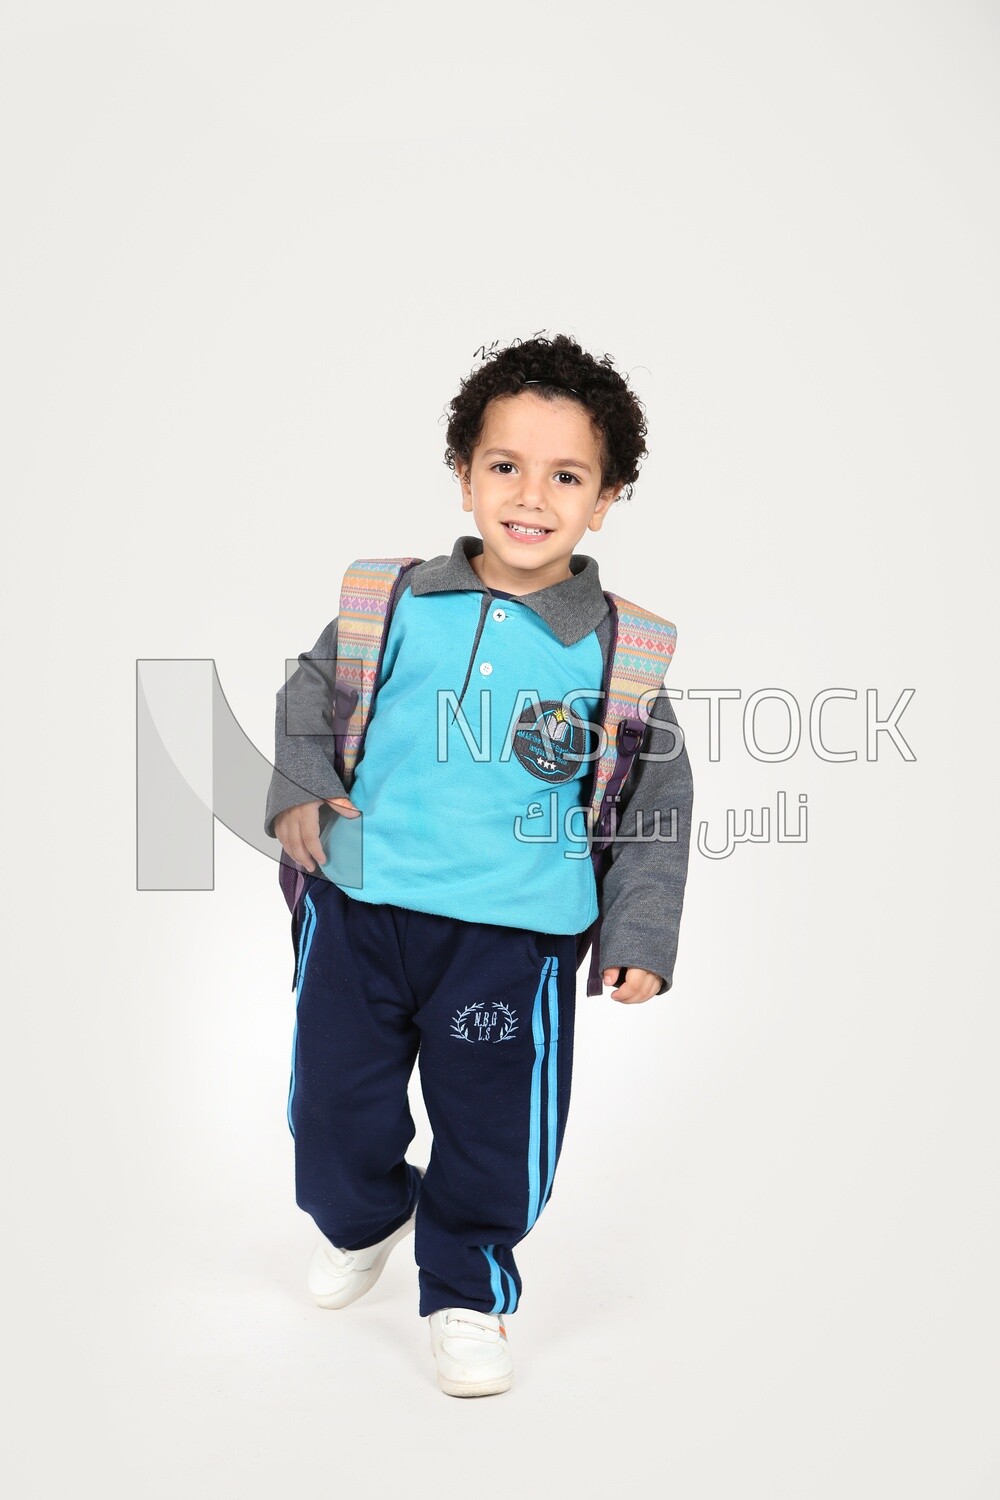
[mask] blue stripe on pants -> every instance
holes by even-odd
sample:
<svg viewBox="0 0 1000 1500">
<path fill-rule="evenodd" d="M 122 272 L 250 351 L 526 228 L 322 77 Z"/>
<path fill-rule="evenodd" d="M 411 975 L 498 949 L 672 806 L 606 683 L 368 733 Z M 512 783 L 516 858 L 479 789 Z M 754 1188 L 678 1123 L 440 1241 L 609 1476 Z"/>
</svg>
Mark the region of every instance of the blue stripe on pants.
<svg viewBox="0 0 1000 1500">
<path fill-rule="evenodd" d="M 553 1180 L 556 1156 L 558 1112 L 558 1045 L 559 1027 L 558 1004 L 558 958 L 553 955 L 548 981 L 549 1049 L 547 1085 L 547 1115 L 548 1131 L 547 1154 L 547 1174 L 544 1192 L 541 1197 L 541 1207 L 545 1206 L 550 1194 Z"/>
<path fill-rule="evenodd" d="M 490 1278 L 491 1290 L 494 1295 L 493 1313 L 511 1313 L 516 1310 L 518 1298 L 514 1282 L 509 1272 L 498 1264 L 494 1256 L 495 1245 L 480 1246 L 490 1267 Z"/>
<path fill-rule="evenodd" d="M 532 1032 L 535 1048 L 535 1058 L 531 1078 L 528 1151 L 528 1177 L 529 1191 L 528 1212 L 525 1228 L 526 1232 L 532 1228 L 540 1210 L 541 1091 L 545 1050 L 544 1023 L 542 1011 L 542 999 L 547 973 L 552 960 L 547 956 L 542 966 L 532 1013 Z"/>
<path fill-rule="evenodd" d="M 490 1267 L 490 1285 L 494 1298 L 492 1312 L 497 1313 L 504 1311 L 504 1293 L 501 1281 L 501 1270 L 493 1255 L 494 1245 L 480 1246 Z"/>
<path fill-rule="evenodd" d="M 292 1104 L 295 1088 L 295 1064 L 298 1033 L 297 1019 L 298 1003 L 316 922 L 316 911 L 310 895 L 306 894 L 304 898 L 305 916 L 303 920 L 300 936 L 298 960 L 296 968 L 296 1021 L 293 1027 L 291 1073 L 286 1112 L 289 1128 L 293 1137 L 295 1133 L 292 1118 Z"/>
</svg>

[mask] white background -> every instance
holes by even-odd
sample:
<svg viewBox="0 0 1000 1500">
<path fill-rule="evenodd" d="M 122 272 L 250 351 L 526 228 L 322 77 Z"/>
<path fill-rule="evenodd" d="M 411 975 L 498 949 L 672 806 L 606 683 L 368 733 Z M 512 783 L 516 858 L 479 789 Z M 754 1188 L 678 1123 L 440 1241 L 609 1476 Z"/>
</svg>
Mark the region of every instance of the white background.
<svg viewBox="0 0 1000 1500">
<path fill-rule="evenodd" d="M 7 2 L 0 59 L 5 225 L 2 243 L 8 669 L 5 1245 L 14 1494 L 93 1488 L 108 1496 L 352 1494 L 668 1494 L 680 1500 L 997 1497 L 997 1174 L 995 917 L 995 562 L 1000 9 L 968 0 L 670 4 L 143 4 Z M 612 355 L 648 409 L 650 453 L 635 492 L 585 544 L 611 587 L 678 622 L 671 687 L 859 691 L 826 717 L 828 743 L 860 752 L 855 763 L 757 763 L 743 747 L 738 707 L 724 711 L 722 760 L 709 763 L 706 707 L 679 701 L 709 839 L 720 839 L 726 813 L 808 793 L 809 844 L 744 846 L 718 862 L 694 852 L 673 991 L 642 1007 L 580 996 L 573 1108 L 551 1205 L 518 1254 L 526 1289 L 511 1330 L 516 1386 L 500 1400 L 454 1402 L 437 1391 L 409 1241 L 370 1297 L 340 1315 L 314 1309 L 303 1281 L 314 1232 L 294 1201 L 286 1100 L 292 1026 L 291 947 L 274 865 L 220 827 L 213 893 L 135 891 L 135 660 L 213 657 L 234 713 L 266 755 L 282 670 L 336 612 L 341 571 L 354 556 L 446 553 L 471 524 L 444 463 L 444 410 L 479 347 L 543 329 Z M 886 738 L 866 761 L 863 699 L 872 686 L 885 712 L 906 686 L 917 690 L 900 724 L 918 758 L 906 764 Z M 781 718 L 760 715 L 761 741 L 780 742 Z M 427 1159 L 424 1117 L 410 1159 Z"/>
</svg>

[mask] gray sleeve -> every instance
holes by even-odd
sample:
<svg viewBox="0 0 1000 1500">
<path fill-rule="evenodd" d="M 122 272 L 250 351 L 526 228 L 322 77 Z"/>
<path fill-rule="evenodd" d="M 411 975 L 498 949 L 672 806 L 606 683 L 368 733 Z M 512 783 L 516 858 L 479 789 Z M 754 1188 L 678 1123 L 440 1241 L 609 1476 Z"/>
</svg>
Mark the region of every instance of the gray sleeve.
<svg viewBox="0 0 1000 1500">
<path fill-rule="evenodd" d="M 604 872 L 601 897 L 602 924 L 599 936 L 600 968 L 638 966 L 664 977 L 658 994 L 671 988 L 688 865 L 694 783 L 688 757 L 670 699 L 662 691 L 653 702 L 641 750 L 626 780 L 618 810 L 616 837 L 611 847 L 612 864 Z M 628 842 L 638 831 L 648 836 L 656 831 L 655 811 L 659 810 L 660 841 Z M 671 760 L 642 759 L 643 752 L 672 754 L 679 743 L 679 752 Z M 670 841 L 675 816 L 676 838 Z"/>
<path fill-rule="evenodd" d="M 286 808 L 322 798 L 346 796 L 347 792 L 335 768 L 332 715 L 333 711 L 338 617 L 327 626 L 312 649 L 300 654 L 297 668 L 276 695 L 274 768 L 267 799 L 264 828 L 267 837 L 274 837 L 274 820 Z"/>
</svg>

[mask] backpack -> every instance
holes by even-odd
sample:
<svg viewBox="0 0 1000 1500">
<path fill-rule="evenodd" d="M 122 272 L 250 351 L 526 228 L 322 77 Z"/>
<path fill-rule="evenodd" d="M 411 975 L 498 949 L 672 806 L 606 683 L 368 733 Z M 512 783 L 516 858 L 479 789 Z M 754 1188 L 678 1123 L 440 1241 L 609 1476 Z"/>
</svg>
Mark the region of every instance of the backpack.
<svg viewBox="0 0 1000 1500">
<path fill-rule="evenodd" d="M 610 649 L 602 686 L 601 725 L 606 732 L 604 752 L 592 763 L 589 786 L 590 849 L 599 901 L 604 874 L 611 862 L 611 819 L 644 737 L 645 727 L 638 708 L 643 692 L 661 687 L 675 649 L 676 628 L 671 622 L 610 591 L 604 591 L 611 615 Z M 348 793 L 362 752 L 391 619 L 407 573 L 424 559 L 407 557 L 357 559 L 347 568 L 341 588 L 332 723 L 335 768 Z M 302 868 L 282 851 L 278 880 L 292 915 L 293 945 L 297 951 L 299 904 L 304 885 Z M 592 949 L 586 994 L 602 994 L 599 945 L 602 917 L 600 913 L 588 929 L 577 937 L 577 968 Z"/>
</svg>

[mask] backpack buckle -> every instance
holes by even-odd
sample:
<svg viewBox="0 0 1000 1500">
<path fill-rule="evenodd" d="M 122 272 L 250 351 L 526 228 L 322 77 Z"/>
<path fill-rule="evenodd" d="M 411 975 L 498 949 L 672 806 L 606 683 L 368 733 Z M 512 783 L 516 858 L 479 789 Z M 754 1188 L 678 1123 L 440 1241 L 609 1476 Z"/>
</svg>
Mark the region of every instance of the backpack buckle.
<svg viewBox="0 0 1000 1500">
<path fill-rule="evenodd" d="M 644 730 L 637 727 L 629 721 L 624 719 L 619 722 L 616 739 L 616 743 L 619 754 L 624 755 L 632 755 L 637 751 L 642 741 Z"/>
</svg>

